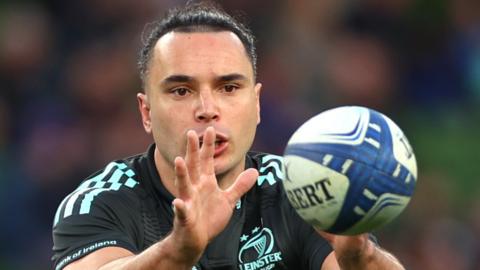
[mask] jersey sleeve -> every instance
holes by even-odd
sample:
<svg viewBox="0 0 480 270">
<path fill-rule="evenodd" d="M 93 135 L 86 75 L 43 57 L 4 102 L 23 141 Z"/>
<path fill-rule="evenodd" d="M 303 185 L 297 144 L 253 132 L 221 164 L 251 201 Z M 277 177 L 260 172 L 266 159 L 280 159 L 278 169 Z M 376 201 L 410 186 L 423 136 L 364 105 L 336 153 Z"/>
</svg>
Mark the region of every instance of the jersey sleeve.
<svg viewBox="0 0 480 270">
<path fill-rule="evenodd" d="M 53 231 L 53 250 L 54 254 L 52 258 L 55 266 L 55 270 L 63 269 L 68 264 L 104 247 L 122 247 L 134 253 L 138 253 L 138 222 L 141 222 L 138 200 L 134 197 L 134 192 L 125 188 L 120 188 L 116 190 L 105 188 L 88 188 L 77 190 L 65 198 L 60 205 L 55 216 Z"/>
</svg>

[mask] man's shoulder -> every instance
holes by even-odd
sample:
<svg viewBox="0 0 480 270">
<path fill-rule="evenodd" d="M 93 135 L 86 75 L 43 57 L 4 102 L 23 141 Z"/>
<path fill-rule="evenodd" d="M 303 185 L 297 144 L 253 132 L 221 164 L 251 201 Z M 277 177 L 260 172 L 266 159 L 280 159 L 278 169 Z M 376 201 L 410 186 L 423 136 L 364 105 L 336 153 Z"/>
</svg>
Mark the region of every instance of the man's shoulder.
<svg viewBox="0 0 480 270">
<path fill-rule="evenodd" d="M 283 166 L 283 157 L 281 156 L 268 153 L 250 151 L 247 155 L 250 160 L 249 166 L 257 169 L 259 173 L 259 176 L 257 180 L 257 185 L 261 187 L 277 186 L 284 179 Z"/>
<path fill-rule="evenodd" d="M 61 220 L 71 216 L 92 214 L 93 208 L 100 206 L 114 210 L 115 208 L 124 209 L 124 207 L 129 205 L 134 206 L 139 199 L 139 195 L 141 191 L 140 177 L 134 165 L 136 157 L 133 157 L 122 160 L 112 161 L 102 169 L 91 175 L 81 182 L 77 188 L 63 199 L 56 212 L 54 219 L 54 226 Z"/>
</svg>

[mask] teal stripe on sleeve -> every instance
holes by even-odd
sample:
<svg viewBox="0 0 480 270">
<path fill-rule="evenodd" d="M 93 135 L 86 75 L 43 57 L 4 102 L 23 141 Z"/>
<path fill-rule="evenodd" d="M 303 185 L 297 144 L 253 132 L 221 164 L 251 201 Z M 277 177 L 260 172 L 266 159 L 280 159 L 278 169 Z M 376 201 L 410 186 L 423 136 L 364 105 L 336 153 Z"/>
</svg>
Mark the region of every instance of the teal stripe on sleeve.
<svg viewBox="0 0 480 270">
<path fill-rule="evenodd" d="M 91 205 L 95 197 L 96 196 L 102 192 L 110 190 L 111 189 L 105 188 L 99 188 L 94 190 L 93 190 L 86 194 L 83 200 L 82 201 L 79 214 L 88 214 L 90 211 Z"/>
<path fill-rule="evenodd" d="M 85 181 L 71 194 L 62 201 L 55 215 L 54 222 L 54 227 L 60 219 L 61 211 L 64 207 L 63 219 L 73 214 L 75 204 L 81 196 L 84 196 L 81 202 L 79 214 L 87 214 L 90 212 L 91 204 L 97 195 L 104 191 L 112 190 L 117 191 L 123 186 L 132 188 L 139 183 L 132 178 L 136 173 L 130 169 L 124 171 L 128 166 L 124 163 L 110 162 L 101 173 Z M 124 176 L 128 177 L 125 183 L 120 183 L 120 181 Z M 113 171 L 112 175 L 108 178 L 105 177 Z"/>
</svg>

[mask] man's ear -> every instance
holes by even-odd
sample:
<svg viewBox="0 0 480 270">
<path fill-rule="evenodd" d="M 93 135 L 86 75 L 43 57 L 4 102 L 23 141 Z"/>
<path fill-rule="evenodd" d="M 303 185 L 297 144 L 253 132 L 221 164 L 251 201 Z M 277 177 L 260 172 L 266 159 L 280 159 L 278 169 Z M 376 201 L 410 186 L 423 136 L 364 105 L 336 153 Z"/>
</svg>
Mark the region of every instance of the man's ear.
<svg viewBox="0 0 480 270">
<path fill-rule="evenodd" d="M 150 105 L 147 94 L 141 92 L 137 94 L 138 107 L 142 118 L 142 123 L 146 132 L 150 135 L 152 130 L 151 123 Z"/>
<path fill-rule="evenodd" d="M 257 83 L 254 88 L 255 93 L 256 97 L 257 119 L 257 125 L 259 124 L 261 120 L 260 113 L 260 94 L 262 86 L 262 84 L 261 83 Z"/>
</svg>

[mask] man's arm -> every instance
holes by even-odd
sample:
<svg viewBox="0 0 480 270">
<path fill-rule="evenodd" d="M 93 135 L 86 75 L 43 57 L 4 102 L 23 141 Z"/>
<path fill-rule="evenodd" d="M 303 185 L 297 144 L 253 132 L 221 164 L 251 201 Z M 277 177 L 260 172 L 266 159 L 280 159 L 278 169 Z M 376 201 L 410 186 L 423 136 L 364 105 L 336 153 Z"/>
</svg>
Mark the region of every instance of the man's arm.
<svg viewBox="0 0 480 270">
<path fill-rule="evenodd" d="M 364 269 L 373 270 L 389 269 L 394 270 L 406 270 L 397 259 L 393 255 L 382 249 L 369 239 L 368 234 L 364 234 L 355 236 L 342 236 L 329 234 L 322 232 L 318 232 L 329 241 L 334 249 L 328 256 L 322 266 L 321 270 L 347 270 L 351 269 L 360 270 Z"/>
<path fill-rule="evenodd" d="M 187 152 L 185 158 L 177 157 L 174 162 L 175 166 L 175 184 L 177 188 L 177 197 L 172 203 L 174 207 L 174 218 L 172 232 L 165 238 L 139 254 L 134 255 L 126 249 L 115 247 L 108 247 L 97 251 L 65 267 L 66 270 L 76 270 L 95 269 L 102 270 L 117 269 L 121 270 L 138 269 L 190 269 L 197 263 L 209 242 L 225 228 L 232 215 L 234 206 L 241 196 L 252 187 L 258 176 L 258 172 L 254 169 L 249 169 L 241 173 L 226 191 L 219 188 L 214 169 L 215 133 L 214 128 L 208 127 L 205 132 L 202 146 L 200 149 L 198 135 L 193 131 L 187 132 Z"/>
<path fill-rule="evenodd" d="M 180 252 L 177 248 L 178 246 L 174 239 L 175 237 L 171 234 L 159 242 L 153 245 L 141 253 L 136 255 L 126 249 L 118 247 L 109 247 L 103 248 L 86 256 L 85 257 L 66 266 L 63 270 L 76 270 L 95 269 L 102 270 L 125 269 L 191 269 L 194 264 L 193 259 L 182 256 Z"/>
</svg>

